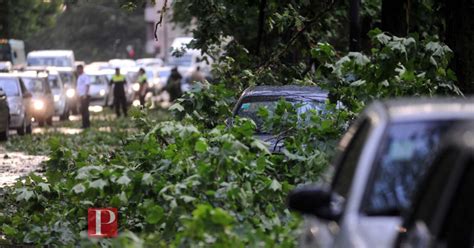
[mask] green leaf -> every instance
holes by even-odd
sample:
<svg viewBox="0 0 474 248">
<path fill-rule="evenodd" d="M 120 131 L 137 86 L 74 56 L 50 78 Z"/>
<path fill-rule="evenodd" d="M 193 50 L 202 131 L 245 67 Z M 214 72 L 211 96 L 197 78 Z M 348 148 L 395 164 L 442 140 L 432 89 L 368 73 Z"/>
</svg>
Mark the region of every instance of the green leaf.
<svg viewBox="0 0 474 248">
<path fill-rule="evenodd" d="M 85 192 L 86 189 L 85 186 L 81 183 L 77 184 L 72 188 L 72 190 L 74 193 L 79 194 Z"/>
<path fill-rule="evenodd" d="M 13 236 L 17 233 L 16 229 L 6 224 L 3 224 L 1 230 L 2 228 L 2 232 L 8 236 Z"/>
<path fill-rule="evenodd" d="M 50 192 L 50 185 L 46 183 L 39 183 L 38 186 L 40 186 L 42 190 L 42 191 L 46 192 Z"/>
<path fill-rule="evenodd" d="M 272 189 L 274 191 L 281 191 L 282 187 L 282 185 L 275 179 L 273 179 L 270 185 L 270 189 Z"/>
<path fill-rule="evenodd" d="M 90 183 L 89 182 L 89 187 L 92 188 L 96 188 L 101 190 L 107 185 L 107 181 L 106 181 L 102 179 L 98 179 L 94 181 Z"/>
<path fill-rule="evenodd" d="M 150 224 L 156 224 L 162 219 L 164 215 L 164 211 L 163 208 L 157 205 L 154 205 L 146 210 L 147 213 L 145 221 Z"/>
<path fill-rule="evenodd" d="M 151 174 L 149 173 L 144 173 L 142 179 L 142 183 L 145 185 L 152 185 L 153 183 L 153 178 Z"/>
<path fill-rule="evenodd" d="M 196 142 L 195 147 L 195 151 L 202 153 L 206 152 L 208 150 L 208 146 L 205 140 L 204 139 L 200 139 Z"/>
<path fill-rule="evenodd" d="M 128 185 L 131 181 L 131 179 L 125 174 L 121 176 L 116 182 L 119 184 L 124 185 Z"/>
<path fill-rule="evenodd" d="M 27 201 L 35 196 L 33 191 L 28 190 L 28 189 L 24 187 L 22 188 L 16 190 L 18 191 L 16 191 L 18 195 L 17 194 L 16 200 L 19 201 L 23 200 Z"/>
</svg>

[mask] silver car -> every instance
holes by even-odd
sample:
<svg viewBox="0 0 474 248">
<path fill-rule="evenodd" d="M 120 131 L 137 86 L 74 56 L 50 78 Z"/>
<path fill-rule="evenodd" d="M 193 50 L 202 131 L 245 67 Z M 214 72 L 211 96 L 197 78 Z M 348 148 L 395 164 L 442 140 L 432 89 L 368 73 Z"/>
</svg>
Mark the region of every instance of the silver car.
<svg viewBox="0 0 474 248">
<path fill-rule="evenodd" d="M 10 118 L 9 129 L 16 129 L 19 135 L 23 135 L 26 133 L 31 133 L 32 130 L 31 125 L 31 121 L 32 115 L 30 105 L 32 94 L 28 92 L 26 88 L 21 79 L 17 76 L 10 74 L 0 73 L 0 86 L 6 94 L 9 107 L 10 114 Z"/>
<path fill-rule="evenodd" d="M 67 89 L 60 75 L 57 71 L 49 69 L 48 74 L 48 80 L 51 90 L 53 94 L 55 114 L 56 115 L 60 117 L 60 120 L 67 120 L 69 116 L 69 110 L 68 101 L 66 93 Z"/>
<path fill-rule="evenodd" d="M 109 81 L 105 73 L 100 71 L 96 71 L 86 70 L 85 73 L 89 78 L 90 82 L 89 94 L 91 97 L 91 105 L 98 104 L 102 106 L 110 106 L 113 102 L 113 97 L 110 93 L 110 88 Z"/>
<path fill-rule="evenodd" d="M 427 168 L 441 137 L 450 126 L 462 121 L 474 119 L 474 99 L 443 99 L 415 100 L 406 99 L 374 103 L 367 108 L 350 128 L 340 142 L 339 153 L 334 165 L 336 172 L 329 187 L 308 186 L 298 188 L 289 195 L 289 208 L 305 214 L 305 227 L 300 243 L 302 247 L 392 247 L 401 223 L 400 214 L 411 207 L 410 198 L 416 185 Z"/>
</svg>

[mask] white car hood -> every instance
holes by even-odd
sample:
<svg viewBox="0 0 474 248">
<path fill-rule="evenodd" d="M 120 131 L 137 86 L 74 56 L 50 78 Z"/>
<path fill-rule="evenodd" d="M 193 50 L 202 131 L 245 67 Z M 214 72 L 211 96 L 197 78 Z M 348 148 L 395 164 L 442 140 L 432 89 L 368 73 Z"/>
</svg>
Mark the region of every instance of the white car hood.
<svg viewBox="0 0 474 248">
<path fill-rule="evenodd" d="M 354 242 L 356 247 L 393 247 L 394 242 L 398 234 L 398 231 L 401 224 L 401 218 L 399 217 L 383 216 L 385 217 L 364 217 L 359 218 L 358 226 L 354 231 L 357 233 L 353 236 L 357 239 Z"/>
</svg>

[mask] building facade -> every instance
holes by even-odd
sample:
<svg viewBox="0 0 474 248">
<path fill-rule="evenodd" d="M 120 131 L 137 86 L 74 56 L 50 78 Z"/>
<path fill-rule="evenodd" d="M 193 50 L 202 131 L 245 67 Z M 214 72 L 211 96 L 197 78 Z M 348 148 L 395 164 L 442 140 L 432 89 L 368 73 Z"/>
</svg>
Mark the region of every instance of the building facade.
<svg viewBox="0 0 474 248">
<path fill-rule="evenodd" d="M 146 51 L 150 56 L 154 57 L 158 57 L 163 59 L 167 61 L 171 45 L 173 41 L 176 37 L 191 36 L 187 33 L 183 29 L 171 22 L 172 10 L 171 5 L 172 7 L 173 1 L 172 0 L 168 0 L 168 8 L 163 19 L 162 23 L 158 27 L 156 31 L 157 37 L 157 41 L 154 36 L 155 29 L 155 25 L 160 18 L 161 12 L 164 2 L 164 0 L 156 0 L 156 4 L 149 3 L 145 9 L 145 16 L 147 39 L 145 46 Z"/>
</svg>

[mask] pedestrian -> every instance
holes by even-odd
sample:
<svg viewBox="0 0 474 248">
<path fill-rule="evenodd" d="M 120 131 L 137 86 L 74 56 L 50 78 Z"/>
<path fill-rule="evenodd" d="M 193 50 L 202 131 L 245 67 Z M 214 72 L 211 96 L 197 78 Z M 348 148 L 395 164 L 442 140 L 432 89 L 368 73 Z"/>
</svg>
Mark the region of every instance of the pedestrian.
<svg viewBox="0 0 474 248">
<path fill-rule="evenodd" d="M 205 77 L 204 76 L 200 70 L 200 66 L 197 66 L 195 70 L 193 72 L 190 77 L 190 83 L 193 84 L 196 82 L 204 83 L 203 82 L 205 81 Z"/>
<path fill-rule="evenodd" d="M 142 106 L 146 105 L 145 104 L 145 97 L 147 92 L 148 86 L 146 74 L 144 69 L 142 68 L 140 68 L 138 78 L 138 82 L 140 87 L 138 92 L 140 104 Z"/>
<path fill-rule="evenodd" d="M 165 86 L 165 90 L 169 93 L 170 97 L 170 102 L 172 102 L 180 97 L 181 97 L 182 93 L 181 86 L 182 77 L 180 73 L 178 71 L 177 67 L 174 67 L 171 71 L 171 73 L 167 81 L 167 85 Z"/>
<path fill-rule="evenodd" d="M 85 129 L 90 127 L 90 122 L 89 103 L 90 97 L 89 92 L 90 84 L 90 80 L 88 76 L 84 74 L 84 70 L 83 65 L 78 65 L 77 68 L 77 72 L 78 76 L 77 81 L 77 86 L 76 90 L 80 101 L 80 110 L 82 118 L 82 128 Z"/>
<path fill-rule="evenodd" d="M 120 70 L 120 68 L 116 68 L 115 73 L 112 77 L 109 84 L 113 85 L 114 105 L 117 116 L 118 117 L 122 116 L 121 115 L 120 110 L 122 110 L 124 116 L 127 117 L 127 103 L 125 91 L 126 80 L 125 76 L 121 75 Z"/>
</svg>

